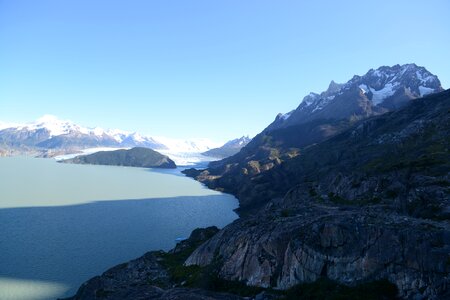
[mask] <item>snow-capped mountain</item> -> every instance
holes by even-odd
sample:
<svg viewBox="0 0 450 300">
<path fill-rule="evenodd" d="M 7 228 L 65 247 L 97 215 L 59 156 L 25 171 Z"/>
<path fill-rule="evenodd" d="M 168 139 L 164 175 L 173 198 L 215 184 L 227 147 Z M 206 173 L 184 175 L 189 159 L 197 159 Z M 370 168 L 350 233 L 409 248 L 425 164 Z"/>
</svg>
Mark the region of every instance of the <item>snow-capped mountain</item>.
<svg viewBox="0 0 450 300">
<path fill-rule="evenodd" d="M 67 120 L 61 120 L 54 116 L 46 115 L 34 122 L 23 124 L 12 124 L 0 123 L 0 148 L 12 148 L 19 149 L 23 147 L 47 150 L 81 150 L 91 148 L 109 147 L 112 148 L 127 148 L 139 146 L 151 148 L 155 150 L 174 152 L 193 153 L 198 153 L 206 151 L 219 145 L 207 139 L 180 140 L 161 137 L 156 138 L 143 135 L 136 132 L 129 132 L 116 129 L 110 130 L 106 130 L 99 127 L 91 128 L 83 127 Z"/>
<path fill-rule="evenodd" d="M 223 145 L 222 146 L 217 148 L 211 149 L 202 153 L 204 155 L 217 158 L 223 158 L 231 156 L 239 152 L 242 148 L 248 144 L 251 140 L 248 136 L 243 136 L 240 138 L 234 139 L 227 142 Z"/>
<path fill-rule="evenodd" d="M 296 109 L 286 114 L 279 114 L 274 122 L 267 129 L 272 129 L 300 124 L 319 119 L 337 120 L 351 117 L 356 118 L 362 118 L 400 108 L 409 101 L 433 93 L 444 91 L 438 78 L 423 67 L 412 64 L 405 65 L 383 66 L 375 70 L 371 69 L 363 76 L 356 75 L 345 84 L 338 84 L 332 81 L 327 90 L 321 93 L 311 93 L 307 95 Z"/>
</svg>

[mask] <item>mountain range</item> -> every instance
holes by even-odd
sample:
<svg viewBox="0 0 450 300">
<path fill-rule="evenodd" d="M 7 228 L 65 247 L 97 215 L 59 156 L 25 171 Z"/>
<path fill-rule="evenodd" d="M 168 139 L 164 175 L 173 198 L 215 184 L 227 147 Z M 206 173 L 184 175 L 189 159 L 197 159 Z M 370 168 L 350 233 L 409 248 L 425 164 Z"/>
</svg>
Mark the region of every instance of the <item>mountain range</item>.
<svg viewBox="0 0 450 300">
<path fill-rule="evenodd" d="M 442 91 L 443 89 L 437 76 L 432 74 L 423 67 L 412 64 L 384 66 L 375 70 L 371 69 L 363 76 L 356 75 L 344 84 L 339 84 L 332 81 L 326 91 L 319 93 L 311 93 L 304 98 L 296 109 L 286 114 L 279 114 L 274 122 L 267 128 L 271 130 L 301 124 L 320 119 L 333 120 L 352 118 L 359 119 L 380 114 L 403 107 L 409 101 L 430 94 Z"/>
<path fill-rule="evenodd" d="M 3 152 L 24 153 L 22 152 L 42 153 L 38 155 L 52 156 L 71 153 L 75 153 L 81 150 L 91 148 L 109 148 L 114 149 L 121 148 L 144 147 L 174 155 L 194 153 L 197 154 L 213 149 L 217 149 L 218 158 L 226 157 L 225 153 L 233 153 L 230 149 L 237 151 L 247 143 L 239 143 L 240 139 L 228 142 L 219 150 L 220 144 L 204 138 L 190 139 L 174 139 L 163 137 L 152 137 L 140 134 L 136 132 L 131 132 L 115 129 L 106 130 L 99 127 L 91 128 L 84 127 L 70 121 L 65 120 L 61 120 L 54 116 L 50 115 L 46 115 L 34 122 L 23 124 L 14 124 L 0 123 L 0 148 Z"/>
</svg>

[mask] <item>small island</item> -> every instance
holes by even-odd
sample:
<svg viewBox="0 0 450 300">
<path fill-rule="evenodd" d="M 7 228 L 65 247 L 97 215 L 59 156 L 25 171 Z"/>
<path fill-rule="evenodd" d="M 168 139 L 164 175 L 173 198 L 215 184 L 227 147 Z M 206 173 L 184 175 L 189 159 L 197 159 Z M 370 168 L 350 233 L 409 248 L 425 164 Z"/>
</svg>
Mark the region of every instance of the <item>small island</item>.
<svg viewBox="0 0 450 300">
<path fill-rule="evenodd" d="M 172 169 L 177 167 L 174 161 L 169 158 L 169 157 L 151 149 L 142 147 L 136 147 L 128 150 L 123 149 L 112 151 L 102 151 L 87 155 L 81 155 L 70 159 L 59 161 L 65 163 L 67 163 L 101 165 L 122 166 L 150 168 L 165 168 Z"/>
</svg>

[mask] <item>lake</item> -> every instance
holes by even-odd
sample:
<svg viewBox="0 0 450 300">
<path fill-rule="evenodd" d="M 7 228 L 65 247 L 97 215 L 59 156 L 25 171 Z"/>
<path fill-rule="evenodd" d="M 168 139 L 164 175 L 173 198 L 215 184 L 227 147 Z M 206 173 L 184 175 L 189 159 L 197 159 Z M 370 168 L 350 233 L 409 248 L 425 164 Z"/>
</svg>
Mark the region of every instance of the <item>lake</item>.
<svg viewBox="0 0 450 300">
<path fill-rule="evenodd" d="M 182 175 L 179 170 L 164 170 L 103 166 L 62 164 L 50 159 L 16 157 L 12 158 L 0 158 L 0 299 L 52 299 L 73 295 L 81 283 L 115 265 L 143 255 L 147 251 L 160 249 L 167 250 L 174 246 L 176 238 L 187 237 L 194 228 L 215 225 L 222 228 L 238 217 L 233 211 L 239 204 L 233 196 L 209 190 L 197 182 Z"/>
</svg>

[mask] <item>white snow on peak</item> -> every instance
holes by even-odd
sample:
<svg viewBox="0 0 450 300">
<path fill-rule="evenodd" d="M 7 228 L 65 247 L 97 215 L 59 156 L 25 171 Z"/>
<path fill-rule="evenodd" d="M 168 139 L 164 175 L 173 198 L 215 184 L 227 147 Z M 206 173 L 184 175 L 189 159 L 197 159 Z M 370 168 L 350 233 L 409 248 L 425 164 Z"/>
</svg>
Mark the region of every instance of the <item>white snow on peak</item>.
<svg viewBox="0 0 450 300">
<path fill-rule="evenodd" d="M 377 69 L 375 70 L 373 70 L 372 74 L 377 77 L 383 77 L 381 76 L 386 75 L 379 70 Z"/>
<path fill-rule="evenodd" d="M 293 110 L 289 112 L 281 115 L 281 119 L 286 120 L 289 118 L 294 111 L 295 110 Z"/>
<path fill-rule="evenodd" d="M 391 83 L 387 83 L 382 89 L 378 90 L 378 91 L 371 87 L 369 87 L 369 88 L 373 95 L 372 98 L 372 103 L 375 105 L 377 105 L 381 103 L 387 98 L 391 96 L 395 93 L 395 86 Z"/>
<path fill-rule="evenodd" d="M 135 131 L 132 135 L 131 133 L 131 137 L 134 141 L 139 142 L 145 142 L 146 140 L 147 139 L 143 137 L 143 136 L 136 132 Z"/>
<path fill-rule="evenodd" d="M 303 103 L 307 106 L 309 106 L 315 102 L 320 96 L 319 94 L 313 93 L 312 92 L 305 97 L 304 98 L 302 102 Z"/>
<path fill-rule="evenodd" d="M 363 84 L 360 84 L 359 87 L 361 91 L 365 94 L 367 93 L 368 90 L 369 92 L 369 87 L 368 89 L 367 85 Z"/>
<path fill-rule="evenodd" d="M 68 120 L 61 120 L 56 117 L 52 115 L 44 115 L 44 116 L 31 123 L 24 124 L 20 126 L 23 129 L 33 130 L 44 129 L 48 129 L 50 136 L 56 136 L 68 133 L 72 131 L 80 131 L 81 128 L 72 122 Z"/>
<path fill-rule="evenodd" d="M 422 97 L 426 95 L 430 94 L 434 92 L 434 90 L 435 89 L 422 86 L 419 86 L 420 96 Z"/>
<path fill-rule="evenodd" d="M 105 134 L 105 130 L 99 127 L 95 127 L 92 131 L 93 134 L 100 137 L 104 135 L 102 134 Z"/>
<path fill-rule="evenodd" d="M 132 134 L 130 132 L 116 129 L 110 129 L 106 131 L 106 134 L 110 136 L 118 142 L 120 143 L 126 138 Z"/>
<path fill-rule="evenodd" d="M 422 84 L 432 83 L 435 79 L 436 81 L 436 76 L 429 74 L 431 73 L 426 72 L 420 73 L 422 72 L 416 71 L 416 75 L 419 80 L 420 80 Z"/>
</svg>

